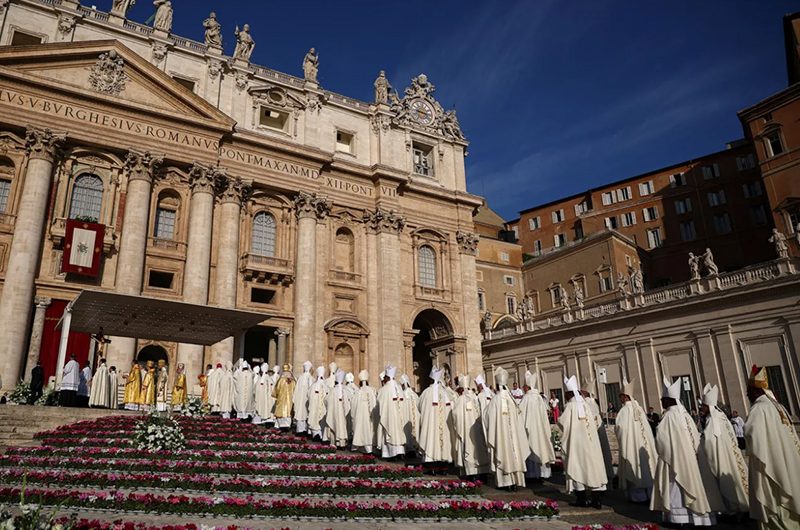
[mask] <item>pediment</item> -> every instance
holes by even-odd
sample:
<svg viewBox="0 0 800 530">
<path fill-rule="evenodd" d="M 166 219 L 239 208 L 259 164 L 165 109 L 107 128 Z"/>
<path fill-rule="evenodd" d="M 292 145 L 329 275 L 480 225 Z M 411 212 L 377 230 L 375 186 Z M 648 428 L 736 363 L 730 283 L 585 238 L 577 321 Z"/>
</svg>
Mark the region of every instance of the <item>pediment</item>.
<svg viewBox="0 0 800 530">
<path fill-rule="evenodd" d="M 129 48 L 117 41 L 88 41 L 82 42 L 45 44 L 32 46 L 0 47 L 0 74 L 18 75 L 20 79 L 53 86 L 56 90 L 80 92 L 83 97 L 88 96 L 108 100 L 117 105 L 130 105 L 147 111 L 207 122 L 230 129 L 236 124 L 234 120 L 180 84 Z"/>
</svg>

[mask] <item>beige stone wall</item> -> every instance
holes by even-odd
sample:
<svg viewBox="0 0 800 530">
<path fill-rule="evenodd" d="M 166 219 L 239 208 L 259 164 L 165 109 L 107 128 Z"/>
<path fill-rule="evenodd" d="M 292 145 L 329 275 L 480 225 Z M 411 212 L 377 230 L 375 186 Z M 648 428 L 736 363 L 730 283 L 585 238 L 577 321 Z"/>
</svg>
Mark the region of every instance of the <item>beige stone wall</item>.
<svg viewBox="0 0 800 530">
<path fill-rule="evenodd" d="M 605 384 L 600 382 L 600 373 L 605 370 L 607 384 L 620 384 L 623 377 L 636 381 L 636 399 L 646 408 L 652 405 L 658 412 L 662 377 L 688 376 L 691 391 L 696 399 L 705 384 L 719 385 L 721 402 L 744 414 L 749 408 L 746 396 L 746 382 L 752 364 L 776 367 L 781 381 L 773 381 L 773 387 L 782 387 L 785 402 L 796 420 L 800 415 L 799 356 L 800 311 L 797 304 L 800 299 L 800 276 L 779 271 L 779 265 L 772 263 L 723 277 L 720 290 L 711 282 L 656 292 L 647 293 L 637 308 L 587 316 L 583 321 L 547 326 L 542 323 L 535 323 L 536 330 L 496 334 L 483 343 L 485 369 L 493 365 L 504 366 L 513 373 L 524 373 L 526 364 L 531 371 L 539 370 L 544 392 L 562 388 L 563 376 L 577 375 L 579 380 L 593 378 L 592 392 L 600 398 L 601 410 L 605 410 L 608 400 Z M 698 290 L 708 290 L 702 294 L 689 294 Z"/>
</svg>

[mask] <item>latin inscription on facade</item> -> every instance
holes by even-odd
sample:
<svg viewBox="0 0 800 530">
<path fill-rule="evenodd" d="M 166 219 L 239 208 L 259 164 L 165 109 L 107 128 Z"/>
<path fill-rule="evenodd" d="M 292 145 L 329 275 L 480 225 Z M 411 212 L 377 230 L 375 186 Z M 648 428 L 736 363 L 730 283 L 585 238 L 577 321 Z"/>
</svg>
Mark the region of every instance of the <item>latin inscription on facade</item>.
<svg viewBox="0 0 800 530">
<path fill-rule="evenodd" d="M 150 137 L 177 145 L 193 147 L 209 151 L 216 151 L 220 148 L 218 140 L 199 136 L 148 124 L 137 120 L 116 116 L 103 112 L 76 105 L 59 102 L 41 97 L 22 94 L 5 88 L 0 88 L 0 105 L 18 107 L 35 112 L 45 114 L 51 117 L 60 117 L 141 136 Z"/>
</svg>

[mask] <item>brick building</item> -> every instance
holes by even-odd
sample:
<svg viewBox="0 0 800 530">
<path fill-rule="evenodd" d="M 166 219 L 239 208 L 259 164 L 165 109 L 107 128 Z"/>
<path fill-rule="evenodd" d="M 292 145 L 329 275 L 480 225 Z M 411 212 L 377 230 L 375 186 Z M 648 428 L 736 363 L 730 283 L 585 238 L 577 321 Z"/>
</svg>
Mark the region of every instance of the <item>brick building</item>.
<svg viewBox="0 0 800 530">
<path fill-rule="evenodd" d="M 509 223 L 517 235 L 525 253 L 535 257 L 581 241 L 588 236 L 613 229 L 630 240 L 638 247 L 647 284 L 651 286 L 662 285 L 688 279 L 687 255 L 711 249 L 721 270 L 731 270 L 772 258 L 772 249 L 768 241 L 772 223 L 753 148 L 749 142 L 740 141 L 729 144 L 725 150 L 594 188 L 579 194 L 524 210 L 518 219 Z"/>
<path fill-rule="evenodd" d="M 796 256 L 800 255 L 800 187 L 800 124 L 798 117 L 800 113 L 800 13 L 784 16 L 784 31 L 789 87 L 743 110 L 738 113 L 746 136 L 753 142 L 766 194 L 772 207 L 772 216 L 776 227 L 791 237 L 789 243 L 791 253 Z"/>
</svg>

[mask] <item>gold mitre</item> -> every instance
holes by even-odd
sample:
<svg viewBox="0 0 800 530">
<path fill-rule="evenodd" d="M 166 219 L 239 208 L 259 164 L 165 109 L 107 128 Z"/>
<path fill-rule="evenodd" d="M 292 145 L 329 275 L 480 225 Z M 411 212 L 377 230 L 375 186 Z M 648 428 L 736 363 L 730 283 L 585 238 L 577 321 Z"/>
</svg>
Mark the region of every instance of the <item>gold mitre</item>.
<svg viewBox="0 0 800 530">
<path fill-rule="evenodd" d="M 284 364 L 283 367 L 283 371 L 286 372 L 291 372 L 291 365 L 289 364 Z"/>
<path fill-rule="evenodd" d="M 166 361 L 163 359 L 159 359 L 158 362 L 158 366 L 161 368 L 166 366 Z"/>
<path fill-rule="evenodd" d="M 749 386 L 766 390 L 769 389 L 767 373 L 765 367 L 760 368 L 754 364 L 751 371 L 751 375 L 748 382 Z"/>
<path fill-rule="evenodd" d="M 152 360 L 148 360 L 146 364 L 147 368 L 153 368 L 154 366 L 154 362 Z"/>
</svg>

